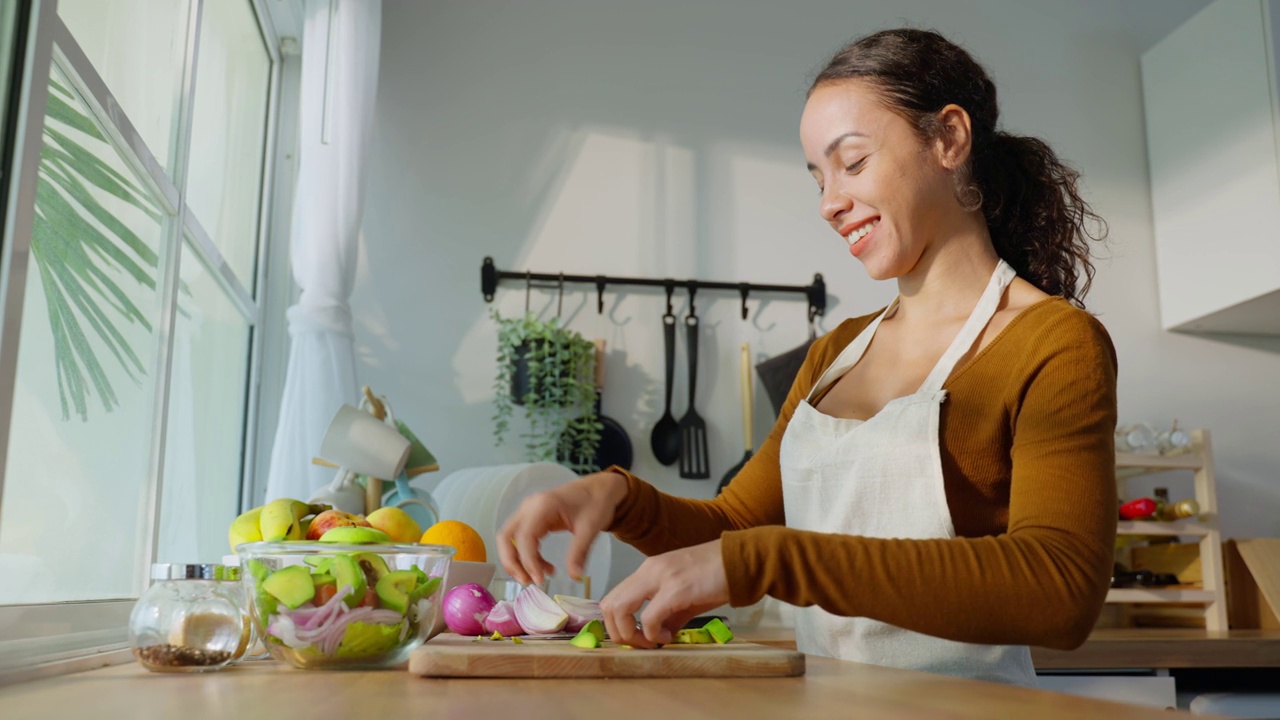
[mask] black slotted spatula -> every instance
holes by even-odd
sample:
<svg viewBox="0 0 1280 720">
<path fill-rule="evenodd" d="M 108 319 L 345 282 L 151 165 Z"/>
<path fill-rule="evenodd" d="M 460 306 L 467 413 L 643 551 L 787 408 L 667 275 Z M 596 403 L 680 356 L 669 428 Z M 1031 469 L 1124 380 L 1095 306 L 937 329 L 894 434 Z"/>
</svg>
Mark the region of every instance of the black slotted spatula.
<svg viewBox="0 0 1280 720">
<path fill-rule="evenodd" d="M 694 309 L 691 291 L 689 315 L 685 319 L 687 338 L 687 352 L 689 360 L 689 408 L 679 423 L 681 434 L 680 463 L 680 477 L 687 479 L 710 479 L 708 455 L 707 428 L 704 421 L 695 410 L 696 392 L 698 330 L 699 322 Z"/>
</svg>

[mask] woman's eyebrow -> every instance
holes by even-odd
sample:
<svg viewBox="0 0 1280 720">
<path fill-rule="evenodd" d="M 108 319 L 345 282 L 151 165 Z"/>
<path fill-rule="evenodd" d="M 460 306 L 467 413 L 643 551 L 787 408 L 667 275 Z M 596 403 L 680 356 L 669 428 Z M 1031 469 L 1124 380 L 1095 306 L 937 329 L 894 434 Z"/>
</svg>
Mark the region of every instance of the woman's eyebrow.
<svg viewBox="0 0 1280 720">
<path fill-rule="evenodd" d="M 864 138 L 869 137 L 865 134 L 857 131 L 850 131 L 839 136 L 832 141 L 824 150 L 824 157 L 830 157 L 840 145 L 844 141 L 852 137 L 857 137 Z M 816 170 L 816 166 L 812 163 L 808 163 L 807 166 L 810 171 Z"/>
</svg>

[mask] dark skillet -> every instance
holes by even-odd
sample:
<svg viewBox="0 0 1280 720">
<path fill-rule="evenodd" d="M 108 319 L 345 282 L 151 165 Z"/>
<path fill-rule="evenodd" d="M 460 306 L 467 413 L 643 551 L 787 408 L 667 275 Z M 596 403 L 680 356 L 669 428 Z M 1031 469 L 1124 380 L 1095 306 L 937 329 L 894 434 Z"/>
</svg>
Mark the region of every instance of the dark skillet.
<svg viewBox="0 0 1280 720">
<path fill-rule="evenodd" d="M 595 380 L 597 391 L 595 410 L 598 421 L 602 424 L 599 443 L 594 462 L 596 467 L 603 469 L 616 465 L 629 470 L 633 461 L 633 447 L 628 435 L 623 427 L 614 419 L 603 415 L 601 399 L 603 386 L 605 353 L 604 348 L 604 340 L 596 340 L 596 355 Z"/>
</svg>

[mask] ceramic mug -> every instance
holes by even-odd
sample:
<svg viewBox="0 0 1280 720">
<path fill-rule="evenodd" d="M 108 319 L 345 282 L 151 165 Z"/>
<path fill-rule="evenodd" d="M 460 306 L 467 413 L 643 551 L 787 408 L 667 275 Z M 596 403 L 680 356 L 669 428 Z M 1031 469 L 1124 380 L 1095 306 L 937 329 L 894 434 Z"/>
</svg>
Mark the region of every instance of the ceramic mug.
<svg viewBox="0 0 1280 720">
<path fill-rule="evenodd" d="M 337 465 L 357 473 L 380 478 L 395 478 L 402 472 L 411 450 L 411 443 L 393 427 L 366 412 L 344 403 L 339 409 L 332 420 L 321 444 L 320 456 Z"/>
</svg>

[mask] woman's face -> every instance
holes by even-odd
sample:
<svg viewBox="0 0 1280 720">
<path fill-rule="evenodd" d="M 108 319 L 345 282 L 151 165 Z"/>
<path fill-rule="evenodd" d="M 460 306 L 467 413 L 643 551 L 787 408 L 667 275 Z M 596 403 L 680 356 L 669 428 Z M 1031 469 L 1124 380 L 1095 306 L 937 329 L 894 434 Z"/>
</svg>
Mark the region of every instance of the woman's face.
<svg viewBox="0 0 1280 720">
<path fill-rule="evenodd" d="M 820 85 L 812 93 L 804 109 L 800 129 L 802 146 L 809 168 L 820 189 L 820 214 L 849 245 L 850 253 L 862 262 L 871 278 L 880 280 L 899 277 L 911 271 L 941 228 L 947 211 L 957 205 L 950 173 L 936 150 L 921 141 L 912 126 L 901 116 L 889 109 L 872 88 L 857 79 Z"/>
</svg>

